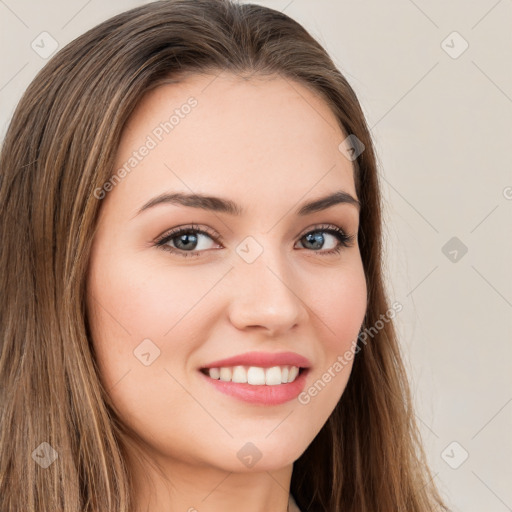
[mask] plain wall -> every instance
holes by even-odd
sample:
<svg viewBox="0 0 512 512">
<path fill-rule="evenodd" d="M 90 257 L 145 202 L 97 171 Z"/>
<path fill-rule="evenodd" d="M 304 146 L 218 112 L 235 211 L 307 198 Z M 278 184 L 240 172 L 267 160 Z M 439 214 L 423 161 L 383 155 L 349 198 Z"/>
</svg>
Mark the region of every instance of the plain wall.
<svg viewBox="0 0 512 512">
<path fill-rule="evenodd" d="M 358 94 L 372 131 L 380 163 L 380 175 L 385 202 L 386 251 L 390 300 L 404 305 L 396 319 L 424 441 L 436 481 L 454 512 L 504 512 L 512 509 L 512 279 L 510 270 L 512 259 L 512 4 L 511 0 L 462 2 L 396 0 L 347 2 L 322 0 L 254 1 L 283 11 L 303 24 L 324 45 Z M 61 47 L 107 17 L 144 3 L 133 0 L 48 1 L 8 0 L 0 1 L 1 64 L 0 93 L 0 139 L 4 134 L 18 99 L 46 60 L 30 47 L 46 30 Z"/>
</svg>

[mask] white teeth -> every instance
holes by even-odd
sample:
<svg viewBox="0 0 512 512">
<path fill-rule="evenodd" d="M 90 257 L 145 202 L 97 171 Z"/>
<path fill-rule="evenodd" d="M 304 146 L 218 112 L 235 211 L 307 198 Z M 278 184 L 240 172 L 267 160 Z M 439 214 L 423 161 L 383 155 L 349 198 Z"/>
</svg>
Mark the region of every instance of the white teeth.
<svg viewBox="0 0 512 512">
<path fill-rule="evenodd" d="M 224 368 L 220 368 L 220 380 L 225 381 L 231 381 L 232 377 L 232 372 L 231 368 L 222 367 Z"/>
<path fill-rule="evenodd" d="M 234 367 L 211 368 L 207 370 L 207 374 L 213 379 L 237 383 L 247 383 L 253 385 L 270 385 L 270 386 L 293 382 L 297 377 L 299 373 L 299 368 L 295 366 L 276 366 L 268 368 L 256 367 L 248 367 L 239 365 Z"/>
<path fill-rule="evenodd" d="M 209 370 L 209 374 L 211 378 L 215 379 L 219 379 L 220 377 L 220 369 L 218 368 L 210 368 Z"/>
<path fill-rule="evenodd" d="M 272 367 L 267 369 L 265 372 L 265 384 L 268 385 L 278 385 L 282 383 L 281 380 L 281 368 L 278 366 L 274 367 Z"/>
<path fill-rule="evenodd" d="M 293 382 L 297 376 L 299 372 L 299 371 L 298 367 L 294 366 L 293 365 L 290 369 L 288 377 L 288 382 Z"/>
<path fill-rule="evenodd" d="M 265 385 L 265 369 L 258 367 L 249 367 L 247 374 L 247 380 L 248 384 L 257 385 Z"/>
<path fill-rule="evenodd" d="M 232 382 L 239 383 L 247 383 L 248 378 L 247 373 L 244 367 L 242 366 L 237 366 L 233 368 Z"/>
</svg>

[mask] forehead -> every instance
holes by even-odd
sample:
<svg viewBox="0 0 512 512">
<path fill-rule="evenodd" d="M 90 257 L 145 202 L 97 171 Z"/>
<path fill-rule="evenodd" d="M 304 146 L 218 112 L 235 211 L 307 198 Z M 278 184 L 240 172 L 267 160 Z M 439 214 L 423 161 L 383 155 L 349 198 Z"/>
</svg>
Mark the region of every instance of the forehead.
<svg viewBox="0 0 512 512">
<path fill-rule="evenodd" d="M 129 174 L 108 196 L 117 196 L 124 190 L 123 199 L 132 202 L 132 208 L 139 206 L 153 195 L 171 190 L 205 193 L 227 197 L 245 196 L 255 207 L 257 200 L 284 201 L 283 191 L 294 202 L 309 194 L 316 195 L 334 189 L 342 189 L 355 196 L 352 163 L 339 151 L 338 146 L 345 137 L 334 114 L 324 100 L 301 83 L 279 76 L 253 76 L 247 79 L 224 72 L 219 75 L 192 75 L 173 83 L 162 85 L 148 92 L 142 99 L 126 124 L 117 153 L 116 168 L 130 168 Z M 141 151 L 144 146 L 151 149 Z"/>
</svg>

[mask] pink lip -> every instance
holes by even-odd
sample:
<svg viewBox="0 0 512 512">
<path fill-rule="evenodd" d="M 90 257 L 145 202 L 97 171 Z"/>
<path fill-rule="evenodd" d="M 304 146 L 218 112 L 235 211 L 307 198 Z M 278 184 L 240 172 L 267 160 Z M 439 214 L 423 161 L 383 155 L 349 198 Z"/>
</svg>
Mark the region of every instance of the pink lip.
<svg viewBox="0 0 512 512">
<path fill-rule="evenodd" d="M 303 390 L 306 384 L 306 380 L 309 370 L 302 370 L 301 372 L 293 382 L 276 385 L 251 385 L 247 383 L 235 383 L 228 381 L 224 381 L 213 379 L 201 372 L 198 373 L 220 392 L 233 397 L 239 400 L 255 404 L 259 404 L 267 406 L 283 404 L 296 398 Z"/>
<path fill-rule="evenodd" d="M 298 354 L 291 352 L 270 353 L 264 352 L 249 352 L 247 353 L 224 359 L 215 361 L 203 367 L 203 368 L 214 368 L 238 366 L 255 366 L 265 368 L 269 368 L 275 366 L 281 366 L 286 365 L 295 366 L 301 368 L 309 368 L 311 365 L 310 361 L 306 358 Z"/>
</svg>

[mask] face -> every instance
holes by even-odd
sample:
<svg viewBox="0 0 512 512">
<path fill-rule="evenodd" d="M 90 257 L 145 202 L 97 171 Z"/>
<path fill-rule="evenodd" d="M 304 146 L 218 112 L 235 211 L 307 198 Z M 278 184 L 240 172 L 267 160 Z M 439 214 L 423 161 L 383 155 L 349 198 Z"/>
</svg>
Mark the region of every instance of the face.
<svg viewBox="0 0 512 512">
<path fill-rule="evenodd" d="M 269 470 L 289 465 L 303 453 L 327 420 L 346 387 L 353 361 L 343 354 L 352 351 L 366 311 L 367 289 L 357 238 L 360 214 L 356 205 L 344 201 L 299 213 L 304 205 L 339 191 L 356 198 L 352 163 L 337 148 L 345 138 L 328 106 L 306 87 L 279 77 L 242 78 L 224 73 L 219 76 L 195 76 L 154 89 L 145 96 L 126 125 L 117 154 L 116 171 L 121 179 L 105 184 L 97 231 L 94 238 L 87 283 L 88 314 L 101 378 L 121 418 L 143 438 L 147 450 L 161 460 L 238 472 L 252 470 L 247 455 L 260 457 L 254 468 Z M 217 361 L 252 352 L 268 358 L 249 358 L 241 364 L 226 364 L 219 381 L 204 374 Z M 166 193 L 211 196 L 224 200 L 152 201 Z M 232 367 L 239 366 L 236 380 L 250 374 L 250 379 L 267 378 L 270 384 L 230 383 Z M 295 381 L 278 384 L 274 379 L 287 380 L 285 366 L 303 367 Z"/>
</svg>

